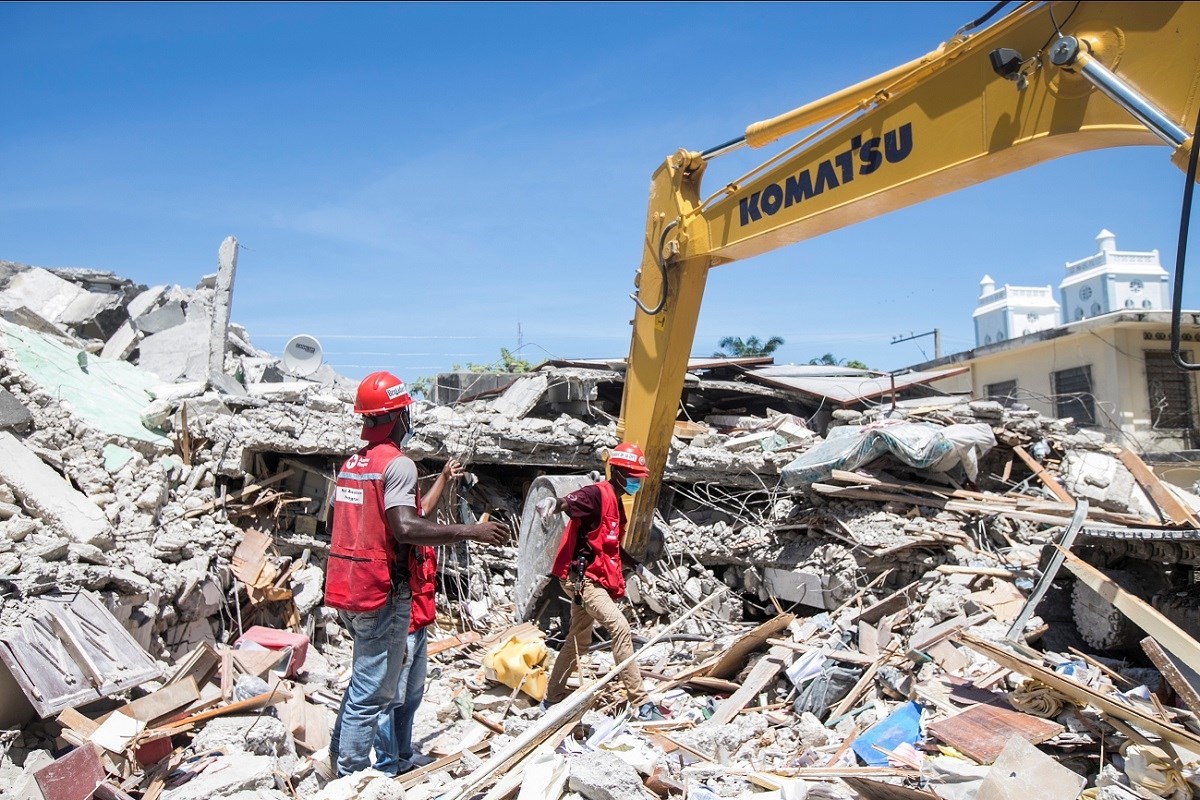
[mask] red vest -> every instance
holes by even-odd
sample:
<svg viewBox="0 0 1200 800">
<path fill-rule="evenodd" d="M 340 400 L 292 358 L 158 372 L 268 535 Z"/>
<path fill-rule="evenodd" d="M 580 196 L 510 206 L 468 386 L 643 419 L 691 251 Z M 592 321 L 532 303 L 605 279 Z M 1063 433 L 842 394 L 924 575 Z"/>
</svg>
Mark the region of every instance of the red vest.
<svg viewBox="0 0 1200 800">
<path fill-rule="evenodd" d="M 433 622 L 436 615 L 435 600 L 436 550 L 431 546 L 412 546 L 409 550 L 408 562 L 409 576 L 409 585 L 412 594 L 410 627 L 408 632 L 413 633 Z"/>
<path fill-rule="evenodd" d="M 620 542 L 623 532 L 620 513 L 620 505 L 611 482 L 604 481 L 596 485 L 601 498 L 600 521 L 596 528 L 585 532 L 586 541 L 591 550 L 591 558 L 584 571 L 585 576 L 606 589 L 615 600 L 625 595 L 625 583 L 622 571 L 620 555 Z M 567 524 L 553 564 L 552 575 L 561 580 L 567 579 L 570 565 L 575 553 L 581 521 L 572 517 Z"/>
<path fill-rule="evenodd" d="M 403 454 L 393 442 L 386 441 L 365 447 L 346 461 L 339 472 L 336 480 L 330 551 L 326 574 L 325 603 L 331 607 L 352 612 L 372 611 L 384 606 L 392 589 L 393 577 L 402 573 L 401 546 L 390 533 L 385 515 L 383 476 L 387 465 Z"/>
</svg>

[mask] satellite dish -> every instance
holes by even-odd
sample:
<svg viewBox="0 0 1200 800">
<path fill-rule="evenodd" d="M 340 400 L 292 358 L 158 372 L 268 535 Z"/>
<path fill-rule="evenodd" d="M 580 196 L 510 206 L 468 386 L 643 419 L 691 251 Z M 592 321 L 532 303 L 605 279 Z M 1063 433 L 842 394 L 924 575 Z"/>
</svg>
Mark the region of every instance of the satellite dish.
<svg viewBox="0 0 1200 800">
<path fill-rule="evenodd" d="M 318 340 L 311 336 L 302 334 L 292 337 L 284 347 L 283 363 L 288 372 L 301 377 L 312 375 L 323 364 L 323 350 Z"/>
</svg>

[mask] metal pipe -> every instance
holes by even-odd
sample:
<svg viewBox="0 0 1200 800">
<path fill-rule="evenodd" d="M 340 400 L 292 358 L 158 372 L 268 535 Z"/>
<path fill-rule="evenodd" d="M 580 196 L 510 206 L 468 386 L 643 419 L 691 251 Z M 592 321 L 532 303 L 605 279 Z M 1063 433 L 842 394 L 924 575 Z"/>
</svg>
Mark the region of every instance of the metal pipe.
<svg viewBox="0 0 1200 800">
<path fill-rule="evenodd" d="M 754 148 L 762 147 L 784 136 L 835 116 L 860 108 L 880 91 L 890 86 L 901 78 L 911 75 L 916 69 L 928 65 L 942 55 L 942 51 L 938 50 L 926 55 L 776 117 L 751 124 L 747 127 L 745 137 L 747 143 Z"/>
<path fill-rule="evenodd" d="M 1186 143 L 1189 138 L 1188 133 L 1152 104 L 1135 89 L 1093 57 L 1075 36 L 1067 36 L 1059 40 L 1050 52 L 1051 62 L 1060 67 L 1070 67 L 1076 70 L 1101 92 L 1125 109 L 1167 144 L 1177 148 Z"/>
<path fill-rule="evenodd" d="M 746 144 L 746 140 L 745 136 L 741 136 L 718 145 L 714 147 L 701 152 L 700 157 L 705 160 L 710 160 L 726 154 L 740 148 Z"/>
</svg>

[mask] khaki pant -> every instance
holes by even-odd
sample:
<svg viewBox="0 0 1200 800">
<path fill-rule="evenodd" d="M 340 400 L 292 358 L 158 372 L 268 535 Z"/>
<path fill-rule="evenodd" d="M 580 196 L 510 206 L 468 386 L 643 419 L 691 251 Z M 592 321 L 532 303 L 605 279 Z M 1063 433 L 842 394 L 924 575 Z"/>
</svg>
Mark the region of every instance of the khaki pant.
<svg viewBox="0 0 1200 800">
<path fill-rule="evenodd" d="M 555 660 L 548 684 L 546 698 L 551 704 L 560 701 L 569 694 L 566 684 L 578 661 L 579 654 L 586 653 L 589 647 L 594 623 L 599 622 L 611 638 L 613 661 L 618 664 L 634 655 L 629 624 L 616 604 L 604 588 L 585 578 L 582 585 L 582 604 L 575 604 L 573 587 L 566 581 L 560 581 L 563 591 L 572 602 L 568 635 L 562 649 Z M 635 709 L 650 699 L 644 690 L 638 665 L 635 661 L 619 673 L 629 701 Z"/>
</svg>

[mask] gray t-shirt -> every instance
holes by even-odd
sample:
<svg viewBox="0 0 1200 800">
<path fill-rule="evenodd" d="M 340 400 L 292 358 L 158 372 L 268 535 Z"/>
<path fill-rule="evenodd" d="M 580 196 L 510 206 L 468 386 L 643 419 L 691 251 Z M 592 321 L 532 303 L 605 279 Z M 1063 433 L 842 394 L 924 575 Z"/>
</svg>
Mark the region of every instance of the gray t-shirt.
<svg viewBox="0 0 1200 800">
<path fill-rule="evenodd" d="M 414 461 L 406 456 L 399 456 L 391 461 L 385 469 L 383 477 L 384 498 L 385 510 L 401 506 L 407 506 L 416 509 L 417 470 Z"/>
</svg>

